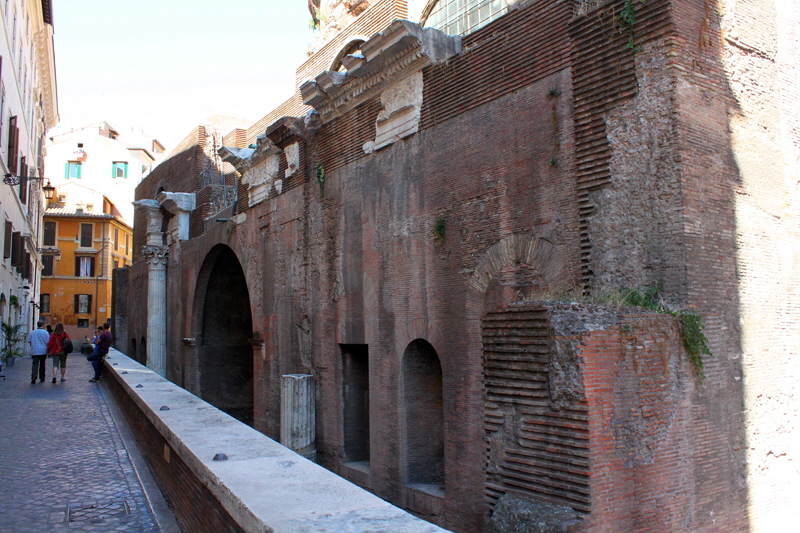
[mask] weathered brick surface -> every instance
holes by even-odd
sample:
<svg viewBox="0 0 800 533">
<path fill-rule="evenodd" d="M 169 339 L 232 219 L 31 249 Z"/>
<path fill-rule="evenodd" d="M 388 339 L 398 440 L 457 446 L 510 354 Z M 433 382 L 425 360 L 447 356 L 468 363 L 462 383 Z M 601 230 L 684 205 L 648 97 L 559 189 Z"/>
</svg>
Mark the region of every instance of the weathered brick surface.
<svg viewBox="0 0 800 533">
<path fill-rule="evenodd" d="M 279 148 L 300 141 L 302 170 L 284 182 L 283 191 L 250 208 L 244 186 L 239 187 L 238 221 L 207 222 L 204 207 L 192 214 L 192 239 L 172 248 L 168 285 L 168 377 L 202 397 L 200 348 L 190 342 L 201 334 L 204 284 L 220 246 L 229 247 L 245 272 L 253 327 L 254 426 L 274 438 L 279 434 L 279 384 L 282 373 L 313 373 L 317 387 L 317 460 L 385 498 L 456 531 L 480 532 L 495 500 L 505 491 L 571 505 L 585 514 L 584 531 L 747 531 L 751 517 L 768 525 L 790 493 L 794 474 L 782 457 L 796 455 L 780 413 L 797 411 L 790 389 L 797 369 L 790 346 L 797 335 L 797 312 L 786 296 L 795 292 L 792 246 L 798 233 L 787 164 L 772 175 L 746 147 L 779 135 L 770 119 L 784 104 L 744 89 L 752 72 L 771 71 L 771 40 L 762 33 L 751 36 L 766 56 L 728 50 L 719 37 L 721 20 L 709 4 L 683 0 L 636 2 L 635 53 L 617 26 L 621 2 L 586 2 L 574 17 L 571 2 L 528 1 L 465 39 L 463 52 L 446 63 L 425 67 L 421 131 L 368 156 L 361 147 L 374 137 L 380 102 L 376 97 L 325 123 L 316 136 L 279 118 L 298 110 L 291 101 L 246 132 L 248 143 L 264 131 Z M 661 283 L 669 305 L 697 310 L 704 319 L 713 357 L 706 361 L 707 380 L 699 385 L 686 363 L 674 320 L 649 314 L 618 317 L 613 307 L 571 329 L 562 325 L 575 309 L 548 304 L 552 335 L 547 369 L 535 361 L 506 368 L 487 355 L 484 319 L 521 305 L 539 305 L 572 289 L 602 290 L 623 285 L 645 287 Z M 417 338 L 430 342 L 442 366 L 444 493 L 408 485 L 407 416 L 403 356 Z M 369 346 L 369 464 L 346 465 L 342 344 Z M 179 175 L 147 178 L 137 196 L 150 199 L 164 183 L 172 191 L 195 191 L 206 206 L 211 195 L 196 175 L 186 176 L 190 152 Z M 139 262 L 130 269 L 129 337 L 143 339 L 146 266 Z M 542 434 L 576 444 L 577 453 L 538 455 L 517 444 L 543 441 Z M 506 351 L 526 346 L 527 328 L 506 330 Z M 753 0 L 729 17 L 731 26 L 762 3 Z M 790 81 L 796 73 L 783 58 L 778 74 Z M 320 163 L 325 172 L 324 191 L 316 179 Z M 536 437 L 515 439 L 515 431 L 528 431 Z"/>
</svg>

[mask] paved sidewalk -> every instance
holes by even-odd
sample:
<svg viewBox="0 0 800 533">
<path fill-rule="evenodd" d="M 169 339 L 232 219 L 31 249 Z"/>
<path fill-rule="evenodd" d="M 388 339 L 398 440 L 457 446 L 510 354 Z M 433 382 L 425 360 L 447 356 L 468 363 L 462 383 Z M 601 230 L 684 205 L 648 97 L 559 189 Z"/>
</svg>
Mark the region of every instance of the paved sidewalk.
<svg viewBox="0 0 800 533">
<path fill-rule="evenodd" d="M 92 376 L 91 365 L 77 352 L 68 358 L 66 382 L 51 383 L 52 359 L 47 359 L 47 382 L 30 385 L 31 361 L 29 357 L 17 359 L 13 368 L 4 367 L 5 381 L 0 378 L 0 532 L 35 533 L 64 531 L 125 532 L 153 533 L 160 530 L 99 385 L 87 382 Z"/>
</svg>

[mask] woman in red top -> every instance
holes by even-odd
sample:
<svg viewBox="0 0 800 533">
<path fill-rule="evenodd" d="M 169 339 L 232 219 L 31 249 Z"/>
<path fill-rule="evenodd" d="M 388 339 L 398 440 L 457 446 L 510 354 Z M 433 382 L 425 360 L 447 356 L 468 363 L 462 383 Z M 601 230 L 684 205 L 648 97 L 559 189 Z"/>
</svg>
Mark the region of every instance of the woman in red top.
<svg viewBox="0 0 800 533">
<path fill-rule="evenodd" d="M 64 339 L 69 337 L 64 330 L 63 323 L 57 323 L 53 332 L 50 337 L 48 344 L 48 353 L 53 357 L 53 374 L 52 383 L 57 383 L 57 370 L 60 366 L 61 374 L 61 382 L 65 381 L 66 362 L 68 354 L 64 351 Z"/>
</svg>

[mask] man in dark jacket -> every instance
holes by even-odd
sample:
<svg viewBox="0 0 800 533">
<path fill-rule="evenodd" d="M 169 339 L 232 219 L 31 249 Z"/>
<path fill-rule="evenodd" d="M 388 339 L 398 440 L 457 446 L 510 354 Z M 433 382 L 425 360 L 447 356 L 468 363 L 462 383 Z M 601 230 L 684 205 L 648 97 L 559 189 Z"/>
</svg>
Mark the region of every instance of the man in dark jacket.
<svg viewBox="0 0 800 533">
<path fill-rule="evenodd" d="M 109 323 L 105 323 L 103 326 L 103 331 L 98 338 L 94 352 L 86 359 L 91 362 L 95 373 L 95 375 L 89 382 L 98 382 L 102 376 L 103 368 L 103 360 L 108 353 L 113 340 Z"/>
</svg>

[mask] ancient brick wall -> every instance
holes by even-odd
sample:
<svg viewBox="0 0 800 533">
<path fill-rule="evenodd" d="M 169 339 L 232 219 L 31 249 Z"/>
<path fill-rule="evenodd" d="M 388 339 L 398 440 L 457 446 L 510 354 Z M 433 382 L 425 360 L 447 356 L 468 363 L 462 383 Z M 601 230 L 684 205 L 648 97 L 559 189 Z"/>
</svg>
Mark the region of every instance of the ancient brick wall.
<svg viewBox="0 0 800 533">
<path fill-rule="evenodd" d="M 376 97 L 323 124 L 317 134 L 263 121 L 246 132 L 249 143 L 265 131 L 279 149 L 300 141 L 301 170 L 253 207 L 241 185 L 235 221 L 204 224 L 205 211 L 196 210 L 191 239 L 173 247 L 169 274 L 168 377 L 197 393 L 199 385 L 198 349 L 183 340 L 197 337 L 205 262 L 217 245 L 229 246 L 241 264 L 247 280 L 253 326 L 255 427 L 273 437 L 279 434 L 279 383 L 282 373 L 312 372 L 317 384 L 317 446 L 319 462 L 389 500 L 456 531 L 478 532 L 500 494 L 507 491 L 570 506 L 587 515 L 584 531 L 747 531 L 749 515 L 763 524 L 777 524 L 774 511 L 793 485 L 791 424 L 782 424 L 784 413 L 797 413 L 790 387 L 797 375 L 792 337 L 797 331 L 796 307 L 787 303 L 795 290 L 792 245 L 797 234 L 789 163 L 800 144 L 791 117 L 775 129 L 770 117 L 787 112 L 783 102 L 746 90 L 752 73 L 773 73 L 773 43 L 795 35 L 784 25 L 773 37 L 754 34 L 727 51 L 720 39 L 720 11 L 686 0 L 635 2 L 637 18 L 630 35 L 618 29 L 620 2 L 586 2 L 576 17 L 571 2 L 528 1 L 464 39 L 464 52 L 444 63 L 424 67 L 420 131 L 368 155 L 363 144 L 373 139 L 381 101 Z M 572 290 L 658 285 L 670 306 L 694 309 L 703 317 L 713 357 L 706 360 L 706 381 L 699 385 L 685 360 L 675 323 L 668 316 L 616 316 L 613 309 L 578 328 L 563 324 L 573 311 L 541 302 Z M 423 400 L 404 378 L 404 353 L 420 338 L 431 345 L 441 366 L 443 483 L 411 483 L 419 457 L 408 451 L 408 417 Z M 360 412 L 346 412 L 345 389 L 367 385 L 369 428 L 344 429 L 363 422 Z M 766 168 L 750 145 L 782 137 L 783 165 Z M 368 353 L 368 368 L 345 373 L 348 350 Z M 761 16 L 766 4 L 753 0 L 729 17 L 733 28 L 753 5 Z M 540 307 L 518 327 L 506 319 L 525 306 Z M 366 435 L 356 461 L 348 458 L 348 442 Z M 776 74 L 792 81 L 797 73 L 784 57 Z M 138 197 L 153 197 L 159 180 L 147 178 Z M 131 268 L 131 281 L 147 279 L 139 264 Z M 168 190 L 195 190 L 176 179 Z M 324 189 L 317 181 L 317 164 L 325 171 Z M 547 319 L 552 337 L 540 344 Z M 552 449 L 536 450 L 537 443 L 553 441 Z"/>
<path fill-rule="evenodd" d="M 751 0 L 738 2 L 721 1 L 710 12 L 697 15 L 690 29 L 695 38 L 686 42 L 705 61 L 721 63 L 727 83 L 720 89 L 708 89 L 699 82 L 689 96 L 686 116 L 703 106 L 727 107 L 728 140 L 733 150 L 732 159 L 710 154 L 697 158 L 697 165 L 714 164 L 712 168 L 733 167 L 739 177 L 728 182 L 736 215 L 730 226 L 734 228 L 736 249 L 735 264 L 728 267 L 736 272 L 738 283 L 736 301 L 739 318 L 734 324 L 741 336 L 741 350 L 732 354 L 741 368 L 732 382 L 744 393 L 744 420 L 747 430 L 746 438 L 732 443 L 737 459 L 747 463 L 747 506 L 751 532 L 786 531 L 796 528 L 800 515 L 796 503 L 800 485 L 800 471 L 796 467 L 800 453 L 800 440 L 797 435 L 800 424 L 800 400 L 796 391 L 800 375 L 800 314 L 796 305 L 798 292 L 797 243 L 799 232 L 797 179 L 800 165 L 800 64 L 798 60 L 800 5 L 796 2 Z M 694 190 L 703 193 L 706 188 L 698 173 Z M 702 72 L 695 68 L 691 77 L 699 78 Z M 725 40 L 714 38 L 718 28 Z M 716 120 L 723 121 L 722 113 L 715 113 Z"/>
<path fill-rule="evenodd" d="M 589 424 L 592 511 L 584 524 L 584 530 L 593 532 L 693 530 L 692 505 L 697 496 L 692 474 L 693 449 L 692 438 L 695 428 L 693 424 L 692 394 L 697 379 L 684 353 L 677 320 L 667 315 L 639 314 L 621 316 L 608 323 L 606 329 L 582 332 L 571 332 L 583 373 Z M 598 313 L 589 309 L 582 320 Z"/>
</svg>

